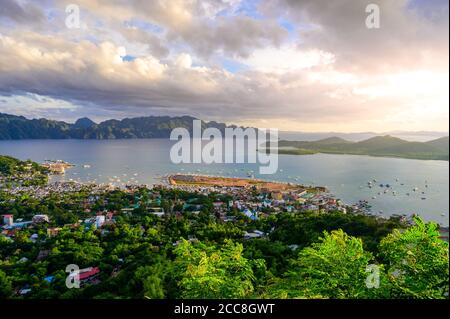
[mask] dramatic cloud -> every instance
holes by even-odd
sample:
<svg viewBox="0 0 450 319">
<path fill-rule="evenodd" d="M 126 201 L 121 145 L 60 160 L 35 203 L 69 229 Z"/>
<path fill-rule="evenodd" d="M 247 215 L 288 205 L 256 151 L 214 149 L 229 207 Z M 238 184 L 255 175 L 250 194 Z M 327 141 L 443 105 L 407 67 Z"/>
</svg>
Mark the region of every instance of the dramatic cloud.
<svg viewBox="0 0 450 319">
<path fill-rule="evenodd" d="M 4 1 L 6 5 L 0 10 L 0 112 L 73 120 L 82 116 L 90 116 L 96 119 L 142 115 L 193 115 L 204 119 L 293 130 L 385 131 L 394 129 L 417 130 L 448 130 L 448 2 L 430 1 L 378 1 L 381 11 L 381 29 L 368 29 L 365 25 L 367 1 L 272 0 L 266 1 L 199 0 L 145 1 L 94 0 L 62 1 Z M 80 29 L 68 29 L 65 25 L 65 8 L 70 2 L 80 6 Z"/>
</svg>

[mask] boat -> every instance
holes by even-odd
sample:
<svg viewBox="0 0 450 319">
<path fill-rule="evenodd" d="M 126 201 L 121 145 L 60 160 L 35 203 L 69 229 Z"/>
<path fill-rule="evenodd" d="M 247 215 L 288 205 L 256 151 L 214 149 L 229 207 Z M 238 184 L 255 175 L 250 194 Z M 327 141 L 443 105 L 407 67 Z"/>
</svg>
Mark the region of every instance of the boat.
<svg viewBox="0 0 450 319">
<path fill-rule="evenodd" d="M 83 168 L 90 168 L 91 166 L 89 164 L 85 164 L 84 163 Z"/>
</svg>

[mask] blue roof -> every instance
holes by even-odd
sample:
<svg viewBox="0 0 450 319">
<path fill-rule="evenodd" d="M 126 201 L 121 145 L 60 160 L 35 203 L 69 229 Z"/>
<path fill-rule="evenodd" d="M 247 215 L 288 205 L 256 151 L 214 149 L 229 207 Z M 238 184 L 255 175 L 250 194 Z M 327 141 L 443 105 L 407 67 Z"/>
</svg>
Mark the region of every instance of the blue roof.
<svg viewBox="0 0 450 319">
<path fill-rule="evenodd" d="M 54 281 L 54 276 L 48 276 L 44 278 L 44 280 L 50 283 Z"/>
</svg>

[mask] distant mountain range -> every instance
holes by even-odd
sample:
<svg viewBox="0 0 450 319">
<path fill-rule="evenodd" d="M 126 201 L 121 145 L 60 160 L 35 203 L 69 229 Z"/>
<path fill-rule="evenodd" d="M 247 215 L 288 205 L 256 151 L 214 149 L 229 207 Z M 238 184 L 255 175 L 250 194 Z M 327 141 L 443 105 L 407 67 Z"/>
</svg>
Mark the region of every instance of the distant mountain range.
<svg viewBox="0 0 450 319">
<path fill-rule="evenodd" d="M 373 137 L 362 141 L 356 142 L 349 141 L 339 137 L 332 137 L 323 139 L 316 141 L 289 141 L 283 140 L 279 141 L 279 153 L 283 154 L 302 155 L 306 154 L 323 153 L 344 154 L 365 155 L 387 157 L 396 157 L 418 159 L 449 160 L 449 136 L 443 137 L 426 142 L 412 142 L 388 135 Z"/>
<path fill-rule="evenodd" d="M 87 118 L 78 119 L 74 124 L 66 123 L 67 122 L 44 119 L 28 119 L 22 116 L 18 116 L 0 113 L 0 140 L 37 139 L 121 139 L 144 138 L 169 138 L 172 129 L 179 127 L 185 128 L 192 132 L 193 121 L 197 118 L 187 116 L 175 117 L 163 116 L 159 117 L 151 116 L 147 117 L 129 118 L 121 120 L 108 120 L 98 124 Z M 211 127 L 218 128 L 223 134 L 225 127 L 237 127 L 235 126 L 228 126 L 223 123 L 219 123 L 214 122 L 202 122 L 202 129 Z"/>
<path fill-rule="evenodd" d="M 346 140 L 356 142 L 368 139 L 373 137 L 389 135 L 391 136 L 400 138 L 404 140 L 411 141 L 425 142 L 442 137 L 448 136 L 449 132 L 437 131 L 398 131 L 376 132 L 354 132 L 350 133 L 334 132 L 309 132 L 279 131 L 279 138 L 283 140 L 294 141 L 315 141 L 331 137 L 339 137 Z"/>
<path fill-rule="evenodd" d="M 163 116 L 155 116 L 131 118 L 120 120 L 111 119 L 97 124 L 88 118 L 82 118 L 73 123 L 44 119 L 28 119 L 24 117 L 0 113 L 0 140 L 39 139 L 122 139 L 145 138 L 169 138 L 172 129 L 179 127 L 187 128 L 191 133 L 194 117 L 188 116 L 175 117 Z M 283 139 L 283 135 L 280 133 L 281 139 L 279 143 L 280 153 L 301 155 L 302 154 L 325 153 L 348 154 L 401 157 L 406 158 L 448 160 L 449 156 L 449 137 L 447 136 L 425 142 L 416 142 L 408 141 L 390 135 L 370 137 L 361 141 L 351 141 L 338 136 L 333 136 L 314 141 L 295 141 Z M 215 127 L 223 133 L 226 127 L 236 128 L 223 123 L 202 121 L 202 128 Z M 427 132 L 420 132 L 421 136 Z"/>
</svg>

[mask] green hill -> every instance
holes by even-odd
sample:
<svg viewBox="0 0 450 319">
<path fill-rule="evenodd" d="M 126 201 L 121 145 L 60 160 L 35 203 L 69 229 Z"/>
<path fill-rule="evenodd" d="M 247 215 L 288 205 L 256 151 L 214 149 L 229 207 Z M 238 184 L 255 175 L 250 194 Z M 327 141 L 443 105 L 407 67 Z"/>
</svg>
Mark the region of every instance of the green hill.
<svg viewBox="0 0 450 319">
<path fill-rule="evenodd" d="M 333 137 L 322 140 L 314 141 L 279 141 L 279 154 L 309 154 L 304 150 L 308 150 L 312 152 L 340 154 L 369 155 L 373 156 L 396 157 L 418 159 L 448 160 L 449 156 L 448 141 L 448 137 L 444 137 L 439 139 L 427 142 L 411 142 L 387 135 L 385 136 L 378 136 L 365 140 L 357 142 L 351 142 L 337 137 Z M 291 147 L 289 151 L 281 149 L 284 147 Z"/>
<path fill-rule="evenodd" d="M 425 144 L 435 147 L 439 149 L 448 153 L 449 151 L 449 137 L 447 136 L 448 137 L 444 137 L 426 142 Z"/>
<path fill-rule="evenodd" d="M 176 117 L 162 116 L 153 116 L 132 118 L 128 118 L 121 120 L 108 120 L 98 124 L 87 118 L 83 118 L 78 120 L 73 124 L 45 119 L 28 119 L 22 116 L 17 116 L 0 113 L 0 140 L 33 139 L 121 139 L 144 138 L 169 138 L 172 129 L 180 127 L 185 128 L 192 132 L 193 121 L 197 118 L 186 116 Z M 212 122 L 202 122 L 202 128 L 217 128 L 223 133 L 227 125 L 222 123 Z"/>
</svg>

